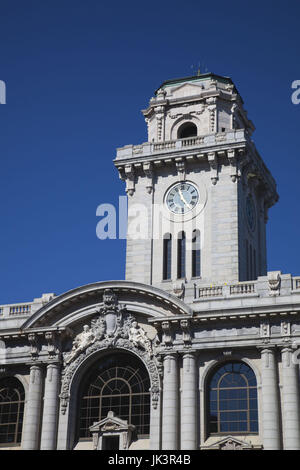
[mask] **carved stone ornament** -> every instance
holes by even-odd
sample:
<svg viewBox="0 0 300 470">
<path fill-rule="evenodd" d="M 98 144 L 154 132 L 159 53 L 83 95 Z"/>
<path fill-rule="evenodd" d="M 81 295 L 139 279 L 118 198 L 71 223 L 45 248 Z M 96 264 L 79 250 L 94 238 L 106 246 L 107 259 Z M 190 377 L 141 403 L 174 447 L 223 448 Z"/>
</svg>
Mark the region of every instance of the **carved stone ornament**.
<svg viewBox="0 0 300 470">
<path fill-rule="evenodd" d="M 163 140 L 163 134 L 162 136 L 163 127 L 164 111 L 164 107 L 162 106 L 158 106 L 154 108 L 156 116 L 157 126 L 157 140 L 159 141 Z"/>
<path fill-rule="evenodd" d="M 166 91 L 162 88 L 160 88 L 157 92 L 157 99 L 161 99 L 164 100 L 166 95 Z"/>
<path fill-rule="evenodd" d="M 188 346 L 191 342 L 191 336 L 190 323 L 188 319 L 184 319 L 180 321 L 180 325 L 182 332 L 182 339 L 183 341 L 185 346 Z"/>
<path fill-rule="evenodd" d="M 270 296 L 276 296 L 280 294 L 281 275 L 281 271 L 272 271 L 267 273 L 268 278 L 268 282 L 270 290 Z"/>
<path fill-rule="evenodd" d="M 28 336 L 28 340 L 30 344 L 30 350 L 31 358 L 34 360 L 38 358 L 40 346 L 37 334 L 35 333 L 29 333 Z"/>
<path fill-rule="evenodd" d="M 143 163 L 143 170 L 145 174 L 147 179 L 146 190 L 148 194 L 151 194 L 153 190 L 153 180 L 154 176 L 153 165 L 151 162 L 145 162 L 147 163 Z"/>
<path fill-rule="evenodd" d="M 208 162 L 210 166 L 211 174 L 211 180 L 213 185 L 216 185 L 218 178 L 218 157 L 216 153 L 217 152 L 211 152 L 207 154 Z"/>
<path fill-rule="evenodd" d="M 283 320 L 281 323 L 281 335 L 283 339 L 284 342 L 290 342 L 291 340 L 290 335 L 291 337 L 291 325 L 289 320 Z"/>
<path fill-rule="evenodd" d="M 263 338 L 263 342 L 265 343 L 270 341 L 270 325 L 268 321 L 262 321 L 260 327 L 260 337 Z"/>
<path fill-rule="evenodd" d="M 126 165 L 125 168 L 125 174 L 126 188 L 126 192 L 129 196 L 133 196 L 133 195 L 135 191 L 135 174 L 134 167 L 131 165 Z"/>
<path fill-rule="evenodd" d="M 237 166 L 237 158 L 235 149 L 231 149 L 227 151 L 227 155 L 231 168 L 231 173 L 230 175 L 232 182 L 236 182 L 239 176 L 239 174 Z"/>
<path fill-rule="evenodd" d="M 49 358 L 53 358 L 57 356 L 59 353 L 59 342 L 56 333 L 52 331 L 45 333 L 45 338 L 47 342 L 47 346 L 48 354 Z"/>
<path fill-rule="evenodd" d="M 185 284 L 182 282 L 175 282 L 173 285 L 173 291 L 174 295 L 180 299 L 182 299 L 184 298 L 185 290 Z"/>
<path fill-rule="evenodd" d="M 215 132 L 216 122 L 216 109 L 217 109 L 216 105 L 216 101 L 217 101 L 216 97 L 209 97 L 211 98 L 207 98 L 206 102 L 208 106 L 207 107 L 207 108 L 209 112 L 209 116 L 210 132 L 214 133 Z"/>
<path fill-rule="evenodd" d="M 242 445 L 231 439 L 229 439 L 221 446 L 220 447 L 221 450 L 241 450 L 243 449 Z"/>
<path fill-rule="evenodd" d="M 256 448 L 261 448 L 261 446 L 255 446 L 250 443 L 243 441 L 232 436 L 226 436 L 226 437 L 214 443 L 211 446 L 205 447 L 209 449 L 226 450 L 250 450 Z"/>
<path fill-rule="evenodd" d="M 184 160 L 181 159 L 183 158 L 179 158 L 175 160 L 175 161 L 178 177 L 180 181 L 185 181 L 186 177 L 186 164 Z"/>
<path fill-rule="evenodd" d="M 161 325 L 163 334 L 162 337 L 162 343 L 167 347 L 172 347 L 173 341 L 171 325 L 169 321 L 163 321 Z"/>
<path fill-rule="evenodd" d="M 60 397 L 61 399 L 62 413 L 65 413 L 69 399 L 69 391 L 72 378 L 80 365 L 86 358 L 96 352 L 111 348 L 125 349 L 134 353 L 140 358 L 145 365 L 150 376 L 151 383 L 152 403 L 155 409 L 159 400 L 160 381 L 155 356 L 153 359 L 153 354 L 152 343 L 147 334 L 132 315 L 127 312 L 125 305 L 119 305 L 115 295 L 112 291 L 106 290 L 103 298 L 104 304 L 101 308 L 97 310 L 98 316 L 91 321 L 90 325 L 84 325 L 83 331 L 76 336 L 73 342 L 72 349 L 69 353 L 64 353 L 64 368 L 62 372 L 62 385 Z"/>
</svg>

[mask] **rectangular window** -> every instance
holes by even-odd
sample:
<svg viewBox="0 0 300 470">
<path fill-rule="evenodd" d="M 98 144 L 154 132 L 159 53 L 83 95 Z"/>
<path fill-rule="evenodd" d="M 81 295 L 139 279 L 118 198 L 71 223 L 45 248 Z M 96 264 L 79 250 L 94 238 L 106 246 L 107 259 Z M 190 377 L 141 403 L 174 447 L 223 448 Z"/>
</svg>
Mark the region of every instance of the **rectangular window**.
<svg viewBox="0 0 300 470">
<path fill-rule="evenodd" d="M 201 261 L 200 240 L 200 233 L 197 229 L 193 234 L 192 245 L 192 277 L 200 277 L 201 275 Z"/>
<path fill-rule="evenodd" d="M 185 268 L 186 260 L 186 243 L 185 234 L 186 233 L 182 232 L 179 234 L 177 249 L 177 275 L 178 279 L 185 278 L 186 272 Z"/>
<path fill-rule="evenodd" d="M 163 280 L 167 280 L 171 279 L 171 259 L 172 243 L 172 239 L 171 234 L 167 234 L 164 238 L 163 243 Z"/>
</svg>

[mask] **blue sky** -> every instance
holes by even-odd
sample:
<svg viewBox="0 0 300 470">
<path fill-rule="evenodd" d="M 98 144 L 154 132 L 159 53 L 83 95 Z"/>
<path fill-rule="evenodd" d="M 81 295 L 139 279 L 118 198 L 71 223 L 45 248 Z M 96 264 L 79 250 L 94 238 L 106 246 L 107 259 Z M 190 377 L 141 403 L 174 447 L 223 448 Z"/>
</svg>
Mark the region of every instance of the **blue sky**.
<svg viewBox="0 0 300 470">
<path fill-rule="evenodd" d="M 145 108 L 154 91 L 164 80 L 191 75 L 191 65 L 201 62 L 208 71 L 232 77 L 245 103 L 245 107 L 256 128 L 253 138 L 261 155 L 277 181 L 280 201 L 270 212 L 268 227 L 268 269 L 300 275 L 299 236 L 300 225 L 299 217 L 300 183 L 299 137 L 300 107 L 291 103 L 291 83 L 300 78 L 299 41 L 300 37 L 299 26 L 300 2 L 296 1 L 263 1 L 242 2 L 233 0 L 208 2 L 191 0 L 144 1 L 48 0 L 0 0 L 0 79 L 5 81 L 7 88 L 7 105 L 0 105 L 0 146 L 1 168 L 0 202 L 1 214 L 0 249 L 0 303 L 28 301 L 46 292 L 61 293 L 74 287 L 99 280 L 124 279 L 125 257 L 125 240 L 100 241 L 96 236 L 96 207 L 103 202 L 117 204 L 119 195 L 124 195 L 124 187 L 112 163 L 116 147 L 146 142 L 146 127 L 140 110 Z"/>
</svg>

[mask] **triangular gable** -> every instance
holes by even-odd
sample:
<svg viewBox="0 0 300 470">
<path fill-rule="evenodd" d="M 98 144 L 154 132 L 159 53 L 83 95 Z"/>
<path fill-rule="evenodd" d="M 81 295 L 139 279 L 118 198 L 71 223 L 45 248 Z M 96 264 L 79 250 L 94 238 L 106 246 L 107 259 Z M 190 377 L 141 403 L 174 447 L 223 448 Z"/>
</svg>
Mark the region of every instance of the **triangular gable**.
<svg viewBox="0 0 300 470">
<path fill-rule="evenodd" d="M 250 443 L 241 440 L 229 435 L 219 440 L 208 446 L 202 447 L 204 449 L 229 450 L 250 450 L 258 447 L 259 446 L 255 446 Z"/>
<path fill-rule="evenodd" d="M 173 89 L 172 89 L 171 93 L 173 98 L 180 97 L 185 97 L 189 96 L 198 95 L 200 94 L 202 90 L 202 86 L 194 84 L 189 83 L 185 83 Z"/>
<path fill-rule="evenodd" d="M 128 422 L 119 418 L 114 415 L 114 412 L 110 411 L 109 410 L 107 417 L 98 422 L 95 423 L 89 428 L 91 432 L 102 432 L 117 431 L 132 430 L 136 427 L 135 426 L 128 424 Z"/>
</svg>

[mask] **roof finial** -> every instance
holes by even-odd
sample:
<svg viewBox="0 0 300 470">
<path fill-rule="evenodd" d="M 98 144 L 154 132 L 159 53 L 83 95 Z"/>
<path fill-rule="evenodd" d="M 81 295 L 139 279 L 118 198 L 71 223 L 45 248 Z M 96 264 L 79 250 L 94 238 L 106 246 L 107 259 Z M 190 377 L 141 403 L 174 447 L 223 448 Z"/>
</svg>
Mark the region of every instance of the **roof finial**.
<svg viewBox="0 0 300 470">
<path fill-rule="evenodd" d="M 192 69 L 194 74 L 198 76 L 200 76 L 202 72 L 201 71 L 201 64 L 202 63 L 198 62 L 198 66 L 196 67 L 195 65 L 191 65 L 191 69 Z"/>
</svg>

